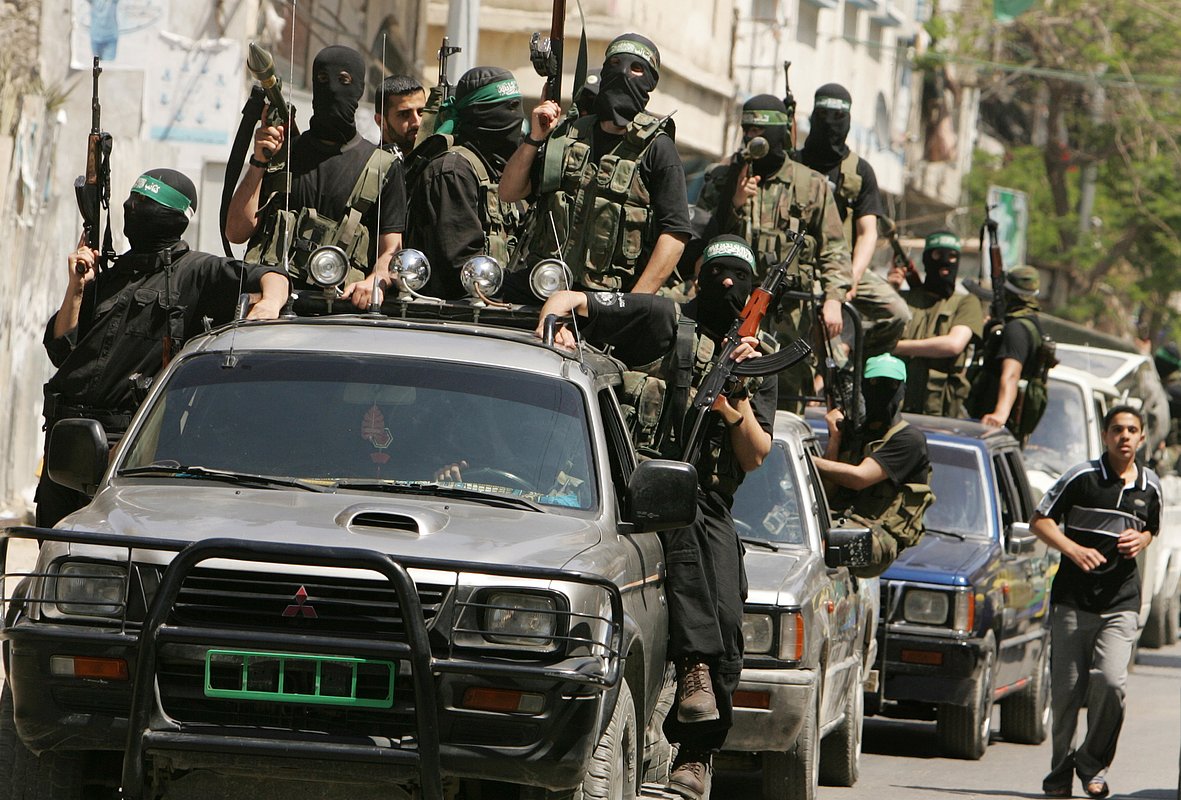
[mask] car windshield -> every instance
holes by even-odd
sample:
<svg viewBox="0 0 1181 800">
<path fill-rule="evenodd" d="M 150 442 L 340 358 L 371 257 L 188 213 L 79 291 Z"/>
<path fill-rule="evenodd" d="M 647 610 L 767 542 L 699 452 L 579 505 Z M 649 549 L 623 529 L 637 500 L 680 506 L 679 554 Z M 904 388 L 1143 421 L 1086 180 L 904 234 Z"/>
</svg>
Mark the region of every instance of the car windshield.
<svg viewBox="0 0 1181 800">
<path fill-rule="evenodd" d="M 209 478 L 209 470 L 292 478 L 326 488 L 415 492 L 441 487 L 518 498 L 558 508 L 593 509 L 598 503 L 585 403 L 576 385 L 555 378 L 483 366 L 373 355 L 251 352 L 238 354 L 234 368 L 224 368 L 224 354 L 197 354 L 178 366 L 131 443 L 118 472 Z"/>
<path fill-rule="evenodd" d="M 986 489 L 984 471 L 976 449 L 929 443 L 929 454 L 932 467 L 930 483 L 937 500 L 925 511 L 924 526 L 929 529 L 978 538 L 990 537 L 987 508 L 991 501 Z"/>
<path fill-rule="evenodd" d="M 806 536 L 801 517 L 800 488 L 797 483 L 795 471 L 791 470 L 785 446 L 777 442 L 760 467 L 747 475 L 735 495 L 732 513 L 740 537 L 758 539 L 775 543 L 806 544 Z"/>
<path fill-rule="evenodd" d="M 1076 349 L 1059 346 L 1056 351 L 1056 355 L 1060 364 L 1109 380 L 1126 365 L 1130 358 L 1134 358 L 1134 354 L 1116 355 L 1101 353 L 1086 348 Z"/>
<path fill-rule="evenodd" d="M 1085 406 L 1087 399 L 1082 388 L 1075 384 L 1051 378 L 1047 384 L 1047 404 L 1046 411 L 1023 449 L 1023 455 L 1029 468 L 1041 470 L 1053 476 L 1061 475 L 1071 466 L 1088 459 L 1088 439 Z"/>
</svg>

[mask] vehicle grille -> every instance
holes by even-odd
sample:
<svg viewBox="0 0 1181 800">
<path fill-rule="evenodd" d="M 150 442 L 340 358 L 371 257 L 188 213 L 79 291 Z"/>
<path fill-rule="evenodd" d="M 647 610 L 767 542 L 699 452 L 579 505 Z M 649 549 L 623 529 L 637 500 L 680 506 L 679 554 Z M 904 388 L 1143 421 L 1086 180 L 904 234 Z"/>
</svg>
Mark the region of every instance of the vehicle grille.
<svg viewBox="0 0 1181 800">
<path fill-rule="evenodd" d="M 327 636 L 342 636 L 370 640 L 406 641 L 406 632 L 396 594 L 391 584 L 380 581 L 320 576 L 302 576 L 213 569 L 194 569 L 185 579 L 169 617 L 169 623 L 177 625 Z M 418 591 L 426 625 L 430 629 L 450 587 L 418 585 Z"/>
</svg>

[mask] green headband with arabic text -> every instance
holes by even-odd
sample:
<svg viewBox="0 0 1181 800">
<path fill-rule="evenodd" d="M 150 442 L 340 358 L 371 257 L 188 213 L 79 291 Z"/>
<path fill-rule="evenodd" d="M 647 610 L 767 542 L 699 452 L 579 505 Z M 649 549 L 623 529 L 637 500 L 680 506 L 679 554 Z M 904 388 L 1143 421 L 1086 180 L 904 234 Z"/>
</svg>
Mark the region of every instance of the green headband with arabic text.
<svg viewBox="0 0 1181 800">
<path fill-rule="evenodd" d="M 757 126 L 761 127 L 784 126 L 789 125 L 789 118 L 787 114 L 776 110 L 762 109 L 752 109 L 742 111 L 740 124 L 744 126 Z"/>
<path fill-rule="evenodd" d="M 147 174 L 142 174 L 136 181 L 131 191 L 149 198 L 163 206 L 183 213 L 187 219 L 192 219 L 194 213 L 191 200 L 184 194 L 163 182 Z"/>
<path fill-rule="evenodd" d="M 744 243 L 732 241 L 720 241 L 709 243 L 703 253 L 703 264 L 720 257 L 734 257 L 746 263 L 753 272 L 756 268 L 754 254 L 750 247 Z"/>
<path fill-rule="evenodd" d="M 655 71 L 659 72 L 660 64 L 660 58 L 658 53 L 641 42 L 630 39 L 620 39 L 611 44 L 605 52 L 604 61 L 615 54 L 628 54 L 637 56 L 645 60 Z"/>
</svg>

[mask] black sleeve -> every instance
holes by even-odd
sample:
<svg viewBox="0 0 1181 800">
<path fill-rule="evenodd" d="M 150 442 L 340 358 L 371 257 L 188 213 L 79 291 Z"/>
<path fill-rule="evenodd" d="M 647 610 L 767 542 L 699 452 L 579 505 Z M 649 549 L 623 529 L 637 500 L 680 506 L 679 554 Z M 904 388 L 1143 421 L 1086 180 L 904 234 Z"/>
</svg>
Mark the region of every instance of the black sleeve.
<svg viewBox="0 0 1181 800">
<path fill-rule="evenodd" d="M 407 204 L 404 173 L 402 161 L 399 159 L 391 166 L 381 193 L 380 233 L 384 234 L 404 232 L 406 228 Z"/>
<path fill-rule="evenodd" d="M 1075 487 L 1081 485 L 1080 477 L 1089 466 L 1089 462 L 1074 467 L 1061 476 L 1045 493 L 1036 508 L 1036 513 L 1049 518 L 1060 524 L 1069 510 L 1076 504 L 1076 496 Z"/>
<path fill-rule="evenodd" d="M 1149 504 L 1146 521 L 1144 529 L 1150 531 L 1155 539 L 1161 531 L 1161 511 L 1162 499 L 1161 494 L 1158 488 L 1160 484 L 1154 475 L 1149 485 L 1155 487 L 1152 495 L 1152 499 Z"/>
<path fill-rule="evenodd" d="M 640 170 L 650 194 L 654 231 L 658 234 L 667 233 L 691 236 L 693 232 L 689 216 L 684 168 L 673 140 L 669 135 L 658 134 L 640 159 Z"/>
<path fill-rule="evenodd" d="M 431 277 L 423 291 L 426 295 L 447 298 L 463 297 L 464 293 L 459 280 L 459 269 L 467 259 L 484 252 L 485 246 L 483 226 L 480 219 L 478 205 L 480 194 L 479 182 L 470 165 L 463 156 L 449 151 L 438 156 L 427 165 L 414 190 L 414 214 L 410 220 L 404 245 L 422 251 L 431 265 Z"/>
<path fill-rule="evenodd" d="M 884 216 L 884 208 L 875 172 L 871 164 L 863 158 L 859 158 L 857 173 L 862 177 L 862 184 L 861 189 L 853 205 L 853 220 L 869 215 Z"/>
<path fill-rule="evenodd" d="M 880 464 L 886 473 L 888 478 L 895 487 L 908 483 L 926 479 L 925 472 L 928 463 L 928 453 L 925 437 L 921 431 L 908 424 L 877 450 L 868 456 Z"/>
<path fill-rule="evenodd" d="M 773 435 L 774 422 L 777 404 L 778 388 L 778 380 L 776 374 L 762 378 L 759 388 L 752 394 L 751 401 L 752 409 L 761 428 L 766 432 Z"/>
<path fill-rule="evenodd" d="M 678 325 L 675 302 L 668 298 L 647 294 L 628 294 L 616 292 L 586 292 L 588 317 L 581 325 L 581 334 L 588 342 L 597 346 L 611 345 L 615 348 L 613 354 L 629 367 L 636 367 L 651 363 L 664 356 L 675 343 Z"/>
<path fill-rule="evenodd" d="M 285 273 L 281 267 L 265 267 L 261 265 L 248 265 L 239 260 L 201 253 L 192 253 L 193 261 L 189 279 L 197 297 L 198 313 L 194 319 L 207 316 L 217 325 L 233 320 L 239 295 L 244 292 L 257 292 L 260 288 L 260 277 L 268 272 Z"/>
<path fill-rule="evenodd" d="M 76 338 L 76 330 L 69 332 L 64 336 L 55 338 L 53 334 L 57 313 L 55 312 L 48 321 L 43 337 L 43 344 L 50 360 L 55 368 L 59 368 L 74 349 Z"/>
<path fill-rule="evenodd" d="M 1007 358 L 1013 358 L 1025 365 L 1030 363 L 1038 345 L 1032 334 L 1031 326 L 1012 318 L 1007 322 L 1003 328 L 1001 341 L 997 353 L 997 358 L 1000 363 Z"/>
</svg>

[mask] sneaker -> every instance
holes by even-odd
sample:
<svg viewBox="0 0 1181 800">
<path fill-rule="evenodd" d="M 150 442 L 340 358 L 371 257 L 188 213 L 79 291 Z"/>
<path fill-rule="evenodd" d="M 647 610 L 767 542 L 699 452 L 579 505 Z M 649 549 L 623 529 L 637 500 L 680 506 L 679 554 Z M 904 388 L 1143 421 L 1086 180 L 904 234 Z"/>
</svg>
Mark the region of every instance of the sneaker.
<svg viewBox="0 0 1181 800">
<path fill-rule="evenodd" d="M 672 766 L 667 787 L 669 791 L 675 793 L 688 800 L 705 800 L 709 795 L 712 771 L 711 756 L 682 751 L 678 755 Z"/>
<path fill-rule="evenodd" d="M 708 665 L 699 661 L 686 661 L 678 665 L 677 721 L 686 724 L 717 720 L 720 716 L 717 706 Z"/>
</svg>

